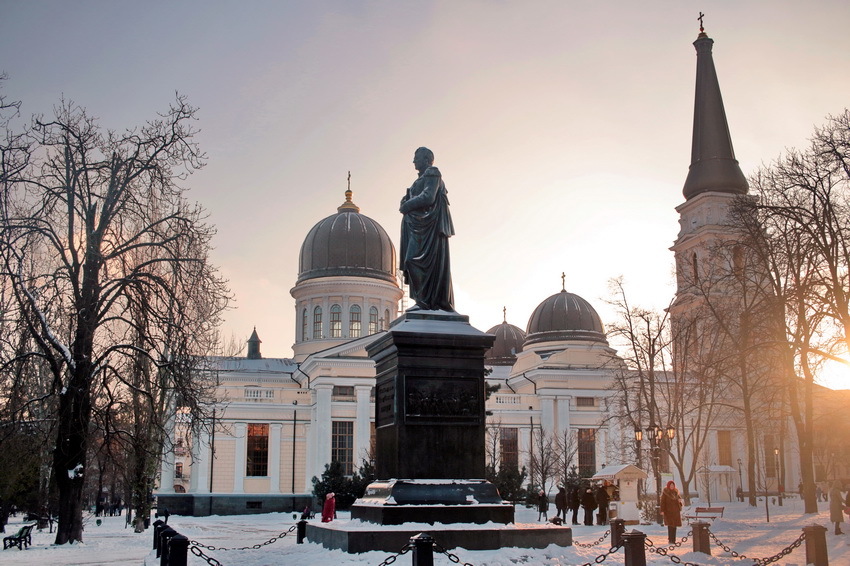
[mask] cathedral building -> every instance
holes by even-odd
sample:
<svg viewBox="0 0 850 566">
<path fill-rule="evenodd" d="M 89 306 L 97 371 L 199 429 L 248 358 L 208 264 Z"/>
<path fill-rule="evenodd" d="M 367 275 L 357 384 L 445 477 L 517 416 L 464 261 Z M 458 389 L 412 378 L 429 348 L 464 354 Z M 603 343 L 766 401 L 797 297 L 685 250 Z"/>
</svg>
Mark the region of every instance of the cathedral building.
<svg viewBox="0 0 850 566">
<path fill-rule="evenodd" d="M 163 457 L 159 495 L 160 503 L 175 513 L 194 515 L 289 511 L 303 507 L 311 499 L 312 478 L 320 476 L 328 463 L 339 462 L 348 475 L 372 457 L 375 434 L 375 367 L 365 350 L 401 313 L 403 293 L 397 272 L 397 251 L 383 227 L 360 211 L 348 190 L 337 212 L 318 222 L 307 234 L 301 247 L 298 276 L 293 287 L 295 334 L 292 359 L 264 358 L 257 329 L 249 338 L 247 356 L 211 359 L 219 402 L 210 431 L 199 438 L 186 438 L 177 414 L 172 444 L 180 448 Z M 608 342 L 603 322 L 589 301 L 567 290 L 563 288 L 541 301 L 529 317 L 524 331 L 506 321 L 488 330 L 497 339 L 486 355 L 487 383 L 500 386 L 487 400 L 490 462 L 530 468 L 535 439 L 544 433 L 573 444 L 578 473 L 588 477 L 606 465 L 635 463 L 635 431 L 615 417 L 616 378 L 628 369 Z M 681 216 L 679 233 L 673 247 L 679 283 L 678 296 L 671 313 L 675 323 L 686 318 L 695 299 L 688 286 L 700 269 L 712 241 L 724 237 L 723 218 L 732 199 L 747 192 L 746 181 L 735 159 L 711 52 L 713 41 L 702 32 L 696 42 L 697 72 L 692 161 L 684 189 L 685 202 L 677 208 Z M 745 453 L 742 427 L 730 422 L 710 432 L 704 468 L 713 500 L 731 500 L 740 482 L 735 460 Z M 796 486 L 797 477 L 789 456 L 783 469 L 785 486 Z"/>
</svg>

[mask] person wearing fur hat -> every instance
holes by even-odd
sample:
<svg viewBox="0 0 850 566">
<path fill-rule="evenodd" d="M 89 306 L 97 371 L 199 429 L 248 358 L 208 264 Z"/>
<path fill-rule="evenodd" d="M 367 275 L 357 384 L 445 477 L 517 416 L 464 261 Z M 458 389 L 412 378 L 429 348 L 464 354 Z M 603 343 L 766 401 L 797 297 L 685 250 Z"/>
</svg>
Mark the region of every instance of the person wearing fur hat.
<svg viewBox="0 0 850 566">
<path fill-rule="evenodd" d="M 683 503 L 678 490 L 673 481 L 668 481 L 667 486 L 663 489 L 661 497 L 660 508 L 664 523 L 668 528 L 668 539 L 670 544 L 676 543 L 676 531 L 677 527 L 682 526 L 681 515 L 681 511 Z"/>
</svg>

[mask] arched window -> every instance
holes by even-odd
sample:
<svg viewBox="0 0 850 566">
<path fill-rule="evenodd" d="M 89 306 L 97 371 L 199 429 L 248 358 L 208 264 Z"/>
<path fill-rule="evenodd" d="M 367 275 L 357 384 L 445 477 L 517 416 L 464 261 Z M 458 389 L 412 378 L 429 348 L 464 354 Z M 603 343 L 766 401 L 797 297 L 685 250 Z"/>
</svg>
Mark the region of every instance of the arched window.
<svg viewBox="0 0 850 566">
<path fill-rule="evenodd" d="M 341 308 L 339 304 L 334 304 L 330 310 L 330 338 L 341 338 L 342 334 L 341 327 L 342 329 L 341 318 Z"/>
<path fill-rule="evenodd" d="M 301 341 L 308 341 L 308 315 L 306 307 L 302 312 L 301 331 Z"/>
<path fill-rule="evenodd" d="M 382 327 L 383 330 L 387 330 L 389 326 L 390 320 L 390 314 L 388 309 L 387 308 L 384 312 L 384 316 L 383 320 Z"/>
<path fill-rule="evenodd" d="M 361 308 L 357 305 L 353 305 L 350 307 L 349 320 L 349 338 L 359 338 L 361 335 Z"/>
<path fill-rule="evenodd" d="M 376 307 L 371 307 L 369 311 L 369 335 L 374 334 L 378 332 L 378 311 Z"/>
<path fill-rule="evenodd" d="M 692 253 L 692 271 L 693 283 L 695 284 L 699 282 L 698 262 L 698 258 L 696 253 Z"/>
<path fill-rule="evenodd" d="M 315 306 L 313 313 L 313 339 L 322 339 L 322 310 L 320 306 Z"/>
</svg>

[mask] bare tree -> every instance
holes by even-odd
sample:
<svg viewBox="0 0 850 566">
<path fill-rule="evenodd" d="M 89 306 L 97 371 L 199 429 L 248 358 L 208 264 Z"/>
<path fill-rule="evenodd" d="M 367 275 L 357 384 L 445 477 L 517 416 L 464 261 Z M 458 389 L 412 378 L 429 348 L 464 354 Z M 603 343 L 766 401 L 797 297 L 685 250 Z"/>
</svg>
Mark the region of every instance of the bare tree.
<svg viewBox="0 0 850 566">
<path fill-rule="evenodd" d="M 553 483 L 557 479 L 558 469 L 558 460 L 556 446 L 556 441 L 554 435 L 540 427 L 532 428 L 529 451 L 529 463 L 530 467 L 529 478 L 532 485 L 549 493 Z"/>
<path fill-rule="evenodd" d="M 198 374 L 188 370 L 206 341 L 228 299 L 227 287 L 207 261 L 213 228 L 204 223 L 204 210 L 186 201 L 182 184 L 188 174 L 202 166 L 204 158 L 194 140 L 195 110 L 179 95 L 168 111 L 139 128 L 120 133 L 102 130 L 84 109 L 63 101 L 52 120 L 36 119 L 26 133 L 31 159 L 21 168 L 4 175 L 1 242 L 3 283 L 11 288 L 19 313 L 32 313 L 22 319 L 37 348 L 24 357 L 41 359 L 52 380 L 41 394 L 57 401 L 53 471 L 59 494 L 57 545 L 82 540 L 82 499 L 91 424 L 96 423 L 109 434 L 130 436 L 116 422 L 112 410 L 126 402 L 161 412 L 167 405 L 142 384 L 142 375 L 166 395 L 179 396 L 182 404 L 202 422 L 206 402 L 193 381 Z M 144 449 L 154 451 L 155 437 Z M 201 325 L 196 327 L 181 326 L 190 321 Z"/>
</svg>

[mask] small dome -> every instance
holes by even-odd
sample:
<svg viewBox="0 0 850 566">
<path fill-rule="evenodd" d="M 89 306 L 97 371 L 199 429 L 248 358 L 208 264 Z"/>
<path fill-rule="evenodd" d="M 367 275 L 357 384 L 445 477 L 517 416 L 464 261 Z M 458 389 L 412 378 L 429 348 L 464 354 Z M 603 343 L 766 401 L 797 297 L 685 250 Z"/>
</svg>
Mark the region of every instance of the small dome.
<svg viewBox="0 0 850 566">
<path fill-rule="evenodd" d="M 549 297 L 537 306 L 529 320 L 525 345 L 541 342 L 571 340 L 577 340 L 599 342 L 607 342 L 601 320 L 594 308 L 582 297 L 563 290 Z"/>
<path fill-rule="evenodd" d="M 351 200 L 351 190 L 346 192 L 346 202 L 339 207 L 337 213 L 321 220 L 307 234 L 300 251 L 298 283 L 314 278 L 345 275 L 375 278 L 396 283 L 396 251 L 387 233 L 377 222 L 359 212 L 359 208 Z"/>
<path fill-rule="evenodd" d="M 522 346 L 525 340 L 526 334 L 519 328 L 506 322 L 490 328 L 487 332 L 496 336 L 493 346 L 485 353 L 485 364 L 501 366 L 504 365 L 513 365 L 516 361 L 516 355 L 522 351 Z"/>
</svg>

